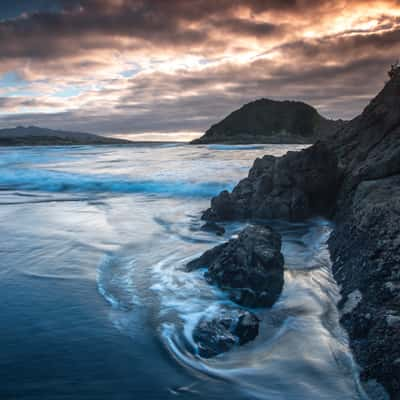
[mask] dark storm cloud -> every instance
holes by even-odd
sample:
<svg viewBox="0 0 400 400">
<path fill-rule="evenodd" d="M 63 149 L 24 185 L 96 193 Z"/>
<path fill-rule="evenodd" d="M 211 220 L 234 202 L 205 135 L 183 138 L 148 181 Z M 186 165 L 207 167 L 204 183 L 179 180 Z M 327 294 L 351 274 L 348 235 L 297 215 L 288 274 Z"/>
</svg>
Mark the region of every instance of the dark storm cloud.
<svg viewBox="0 0 400 400">
<path fill-rule="evenodd" d="M 39 92 L 40 99 L 29 95 L 6 97 L 0 85 L 1 126 L 24 123 L 104 133 L 127 133 L 189 131 L 202 131 L 236 107 L 260 97 L 304 100 L 315 106 L 328 117 L 352 118 L 382 86 L 387 66 L 400 55 L 400 1 L 329 1 L 205 0 L 131 0 L 67 0 L 58 2 L 57 8 L 33 7 L 26 8 L 27 14 L 0 22 L 0 72 L 17 71 L 28 82 L 48 82 L 48 95 Z M 83 87 L 88 80 L 94 88 L 82 89 L 78 97 L 63 101 L 52 94 L 51 85 L 61 84 L 66 92 L 70 86 Z M 57 111 L 61 108 L 65 111 L 39 114 L 34 109 L 52 108 Z M 185 56 L 198 57 L 200 61 L 194 64 L 186 63 Z M 129 62 L 135 64 L 131 72 Z M 21 109 L 30 111 L 21 115 Z"/>
<path fill-rule="evenodd" d="M 207 0 L 177 0 L 173 1 L 157 0 L 148 1 L 138 0 L 68 0 L 61 2 L 63 9 L 57 12 L 44 11 L 31 13 L 16 19 L 0 22 L 0 37 L 1 57 L 34 58 L 56 57 L 99 48 L 107 48 L 111 45 L 118 47 L 114 37 L 125 37 L 149 43 L 154 47 L 169 46 L 175 48 L 181 46 L 192 47 L 198 45 L 209 47 L 210 32 L 226 29 L 239 36 L 243 34 L 257 37 L 279 35 L 284 31 L 277 17 L 273 23 L 256 21 L 252 16 L 267 12 L 271 13 L 278 12 L 296 18 L 308 13 L 316 17 L 329 12 L 335 2 L 306 0 L 302 1 L 288 0 L 284 1 L 232 0 L 211 1 Z M 236 14 L 243 9 L 248 10 L 250 17 L 242 18 Z M 226 37 L 220 44 L 233 38 Z M 295 22 L 291 29 L 296 29 Z M 122 49 L 125 44 L 119 43 Z"/>
<path fill-rule="evenodd" d="M 124 44 L 108 39 L 115 37 L 126 37 L 148 43 L 155 47 L 165 46 L 190 48 L 199 44 L 213 51 L 212 46 L 208 46 L 209 32 L 227 29 L 232 33 L 238 35 L 267 36 L 280 35 L 283 30 L 278 19 L 274 23 L 257 21 L 253 18 L 242 18 L 236 13 L 245 8 L 252 16 L 265 12 L 282 12 L 299 17 L 306 12 L 311 12 L 316 15 L 327 7 L 328 2 L 306 0 L 302 1 L 288 0 L 284 1 L 232 0 L 211 1 L 207 0 L 154 0 L 150 1 L 134 0 L 68 0 L 56 3 L 64 7 L 57 11 L 40 11 L 42 2 L 38 2 L 37 8 L 34 7 L 35 1 L 31 1 L 28 11 L 35 11 L 17 18 L 0 22 L 0 46 L 2 50 L 0 54 L 2 58 L 47 58 L 64 56 L 75 53 L 113 46 L 123 48 Z M 227 37 L 220 44 L 231 39 Z"/>
<path fill-rule="evenodd" d="M 65 56 L 74 53 L 102 48 L 110 48 L 110 40 L 103 41 L 103 37 L 126 37 L 148 43 L 157 48 L 162 46 L 181 47 L 192 47 L 198 45 L 209 47 L 207 42 L 209 38 L 208 31 L 222 27 L 233 33 L 252 35 L 270 35 L 279 33 L 280 29 L 273 24 L 260 22 L 233 17 L 232 13 L 244 4 L 251 10 L 265 10 L 288 7 L 282 2 L 263 2 L 251 1 L 247 2 L 227 1 L 212 2 L 203 0 L 171 1 L 157 1 L 84 0 L 75 2 L 65 1 L 63 12 L 36 12 L 25 16 L 0 23 L 0 58 L 47 58 Z M 113 42 L 114 46 L 123 48 L 124 44 Z M 206 23 L 193 28 L 192 23 Z"/>
<path fill-rule="evenodd" d="M 7 124 L 40 124 L 52 127 L 105 133 L 143 133 L 148 132 L 203 131 L 228 113 L 246 103 L 263 96 L 281 100 L 289 98 L 306 101 L 316 106 L 325 116 L 351 118 L 355 111 L 360 111 L 374 94 L 374 89 L 359 82 L 369 81 L 377 88 L 383 87 L 383 80 L 373 60 L 363 60 L 369 67 L 360 75 L 360 65 L 356 62 L 345 67 L 332 67 L 328 70 L 323 68 L 297 72 L 294 79 L 291 70 L 281 74 L 279 78 L 263 76 L 260 71 L 267 66 L 259 62 L 255 65 L 250 65 L 245 69 L 231 66 L 210 71 L 194 80 L 176 75 L 157 74 L 134 81 L 129 88 L 129 93 L 120 98 L 117 106 L 112 114 L 92 113 L 77 110 L 66 113 L 43 115 L 38 114 L 10 116 L 7 120 Z M 162 97 L 167 94 L 183 92 L 191 92 L 195 87 L 197 95 L 183 95 L 171 101 Z M 223 90 L 213 89 L 213 83 L 232 82 L 232 76 L 237 78 L 231 86 Z M 140 105 L 136 104 L 139 93 L 147 93 L 141 99 Z M 352 107 L 347 114 L 344 108 L 349 103 Z M 334 79 L 341 74 L 341 80 Z"/>
</svg>

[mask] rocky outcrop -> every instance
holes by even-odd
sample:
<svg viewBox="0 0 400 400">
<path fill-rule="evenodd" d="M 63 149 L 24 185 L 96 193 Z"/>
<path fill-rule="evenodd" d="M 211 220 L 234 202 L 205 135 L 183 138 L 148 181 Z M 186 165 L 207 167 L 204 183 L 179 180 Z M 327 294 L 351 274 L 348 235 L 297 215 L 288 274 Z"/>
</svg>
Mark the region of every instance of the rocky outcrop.
<svg viewBox="0 0 400 400">
<path fill-rule="evenodd" d="M 302 102 L 292 101 L 276 101 L 268 99 L 261 99 L 245 105 L 232 113 L 220 122 L 214 125 L 200 138 L 193 141 L 192 144 L 227 143 L 232 144 L 255 143 L 314 143 L 317 139 L 330 134 L 345 123 L 342 121 L 335 121 L 326 119 L 319 114 L 316 109 Z"/>
<path fill-rule="evenodd" d="M 283 257 L 281 253 L 281 240 L 280 235 L 268 227 L 252 226 L 243 230 L 238 237 L 207 251 L 200 257 L 186 264 L 188 272 L 200 268 L 208 268 L 205 277 L 210 283 L 218 285 L 221 289 L 227 292 L 232 300 L 240 305 L 250 307 L 259 307 L 272 306 L 279 296 L 283 287 Z M 193 331 L 193 340 L 197 344 L 199 355 L 208 358 L 230 350 L 233 346 L 246 344 L 258 335 L 259 327 L 259 320 L 254 314 L 246 310 L 238 309 L 222 309 L 218 316 L 206 317 L 200 320 Z"/>
<path fill-rule="evenodd" d="M 201 357 L 208 358 L 213 357 L 229 350 L 236 345 L 243 345 L 253 340 L 258 335 L 259 329 L 259 320 L 254 314 L 245 310 L 223 309 L 217 317 L 207 318 L 200 319 L 193 332 L 193 339 L 198 348 L 198 352 Z"/>
<path fill-rule="evenodd" d="M 337 155 L 344 170 L 343 182 L 338 194 L 335 217 L 336 228 L 329 241 L 333 262 L 333 273 L 341 288 L 343 298 L 339 306 L 342 311 L 341 321 L 349 333 L 353 350 L 357 360 L 362 367 L 361 378 L 365 381 L 376 380 L 385 387 L 393 399 L 400 399 L 400 73 L 396 73 L 378 95 L 355 120 L 331 141 L 330 145 Z"/>
<path fill-rule="evenodd" d="M 207 222 L 200 227 L 200 228 L 202 231 L 215 233 L 217 236 L 221 236 L 224 235 L 225 231 L 225 229 L 222 225 L 218 224 L 215 222 L 211 221 L 207 221 Z"/>
<path fill-rule="evenodd" d="M 363 367 L 361 378 L 366 381 L 374 379 L 384 385 L 392 394 L 400 394 L 400 219 L 400 174 L 382 179 L 362 181 L 355 189 L 349 205 L 340 211 L 339 222 L 329 242 L 333 263 L 333 273 L 341 288 L 343 298 L 339 305 L 342 315 L 340 320 L 348 332 L 354 352 L 359 362 Z"/>
<path fill-rule="evenodd" d="M 383 89 L 359 116 L 342 127 L 336 134 L 304 151 L 279 158 L 265 157 L 255 162 L 248 178 L 238 184 L 232 193 L 224 192 L 212 200 L 211 208 L 205 212 L 204 218 L 215 220 L 243 218 L 278 218 L 299 219 L 309 217 L 316 213 L 330 213 L 335 222 L 335 229 L 329 241 L 333 264 L 333 273 L 340 286 L 343 298 L 339 305 L 342 323 L 349 333 L 350 343 L 356 359 L 362 368 L 361 377 L 366 382 L 377 382 L 385 387 L 392 399 L 400 399 L 400 171 L 400 71 L 397 69 Z"/>
<path fill-rule="evenodd" d="M 300 152 L 288 152 L 285 156 L 278 158 L 269 155 L 256 160 L 247 177 L 240 182 L 231 193 L 225 191 L 212 199 L 210 208 L 203 214 L 203 219 L 216 221 L 221 220 L 256 218 L 282 218 L 292 220 L 300 220 L 314 215 L 329 214 L 335 202 L 337 192 L 342 176 L 335 153 L 322 141 L 315 145 Z"/>
<path fill-rule="evenodd" d="M 223 290 L 228 292 L 231 299 L 241 305 L 249 307 L 271 307 L 278 298 L 283 288 L 283 257 L 281 253 L 281 236 L 269 227 L 251 226 L 243 230 L 238 237 L 205 252 L 201 257 L 190 262 L 187 266 L 188 271 L 203 267 L 208 268 L 205 277 L 211 283 L 216 284 Z"/>
</svg>

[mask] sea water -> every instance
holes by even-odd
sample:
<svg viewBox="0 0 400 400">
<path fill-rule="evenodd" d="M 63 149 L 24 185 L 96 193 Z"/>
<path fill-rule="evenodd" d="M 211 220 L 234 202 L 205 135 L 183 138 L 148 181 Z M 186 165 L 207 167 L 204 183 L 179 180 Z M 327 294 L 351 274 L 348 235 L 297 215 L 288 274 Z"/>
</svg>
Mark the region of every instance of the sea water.
<svg viewBox="0 0 400 400">
<path fill-rule="evenodd" d="M 246 175 L 255 158 L 268 154 L 280 156 L 290 150 L 300 150 L 301 146 L 273 145 L 241 146 L 193 146 L 181 144 L 151 145 L 0 148 L 0 399 L 7 399 L 233 399 L 265 399 L 312 400 L 361 399 L 356 366 L 350 353 L 346 335 L 339 325 L 336 304 L 340 295 L 331 274 L 331 265 L 326 242 L 332 227 L 329 221 L 317 219 L 295 224 L 282 221 L 269 221 L 282 235 L 285 260 L 285 285 L 279 301 L 270 309 L 253 310 L 261 320 L 260 334 L 253 342 L 211 359 L 201 359 L 191 334 L 197 322 L 204 314 L 211 315 L 230 302 L 225 293 L 205 282 L 203 270 L 189 273 L 184 268 L 186 263 L 206 250 L 232 237 L 245 226 L 245 222 L 225 223 L 225 237 L 201 231 L 201 212 L 209 205 L 210 197 L 225 189 L 230 189 Z"/>
</svg>

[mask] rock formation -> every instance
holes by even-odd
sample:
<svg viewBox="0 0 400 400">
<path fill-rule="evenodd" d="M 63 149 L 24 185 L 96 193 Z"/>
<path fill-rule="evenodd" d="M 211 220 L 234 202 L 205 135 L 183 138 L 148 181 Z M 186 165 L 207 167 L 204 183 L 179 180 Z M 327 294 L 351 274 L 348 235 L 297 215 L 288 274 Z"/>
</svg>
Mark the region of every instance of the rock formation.
<svg viewBox="0 0 400 400">
<path fill-rule="evenodd" d="M 268 99 L 261 99 L 247 104 L 232 113 L 220 122 L 214 125 L 200 138 L 193 141 L 192 144 L 226 143 L 231 144 L 256 143 L 314 143 L 317 139 L 334 132 L 338 127 L 343 125 L 344 121 L 335 121 L 326 119 L 319 114 L 316 109 L 302 102 L 292 101 L 276 101 Z"/>
<path fill-rule="evenodd" d="M 315 145 L 300 152 L 288 152 L 285 156 L 278 158 L 271 156 L 265 156 L 261 159 L 256 160 L 247 177 L 240 182 L 230 194 L 226 190 L 211 200 L 211 208 L 204 213 L 203 219 L 217 221 L 233 219 L 262 218 L 282 218 L 292 220 L 300 220 L 316 214 L 328 214 L 334 205 L 336 192 L 341 179 L 341 174 L 336 155 L 323 142 L 319 142 Z"/>
<path fill-rule="evenodd" d="M 220 220 L 255 217 L 296 219 L 309 217 L 315 214 L 330 214 L 337 224 L 329 241 L 333 264 L 333 273 L 341 288 L 343 298 L 339 305 L 342 314 L 341 321 L 349 333 L 352 348 L 356 358 L 362 368 L 361 377 L 364 381 L 377 381 L 386 388 L 392 399 L 399 399 L 400 393 L 400 70 L 396 69 L 382 91 L 375 97 L 359 116 L 343 126 L 332 136 L 299 153 L 290 153 L 280 158 L 266 157 L 256 161 L 248 177 L 235 188 L 232 193 L 224 192 L 212 200 L 211 208 L 203 214 L 205 219 Z"/>
<path fill-rule="evenodd" d="M 203 224 L 200 228 L 202 231 L 215 233 L 217 236 L 221 236 L 224 235 L 225 231 L 225 228 L 221 225 L 211 221 L 207 221 L 207 222 Z"/>
<path fill-rule="evenodd" d="M 283 257 L 281 253 L 281 240 L 280 235 L 268 227 L 252 226 L 243 230 L 238 237 L 205 252 L 201 257 L 190 262 L 187 266 L 188 271 L 198 268 L 207 267 L 206 278 L 210 283 L 216 284 L 223 290 L 228 292 L 231 299 L 241 305 L 249 307 L 271 307 L 279 296 L 283 287 Z"/>
<path fill-rule="evenodd" d="M 258 335 L 259 327 L 259 319 L 252 313 L 245 310 L 226 309 L 221 311 L 219 315 L 210 319 L 206 318 L 201 319 L 194 329 L 193 338 L 198 347 L 199 355 L 205 358 L 210 358 L 227 351 L 236 345 L 243 345 L 253 340 Z"/>
</svg>

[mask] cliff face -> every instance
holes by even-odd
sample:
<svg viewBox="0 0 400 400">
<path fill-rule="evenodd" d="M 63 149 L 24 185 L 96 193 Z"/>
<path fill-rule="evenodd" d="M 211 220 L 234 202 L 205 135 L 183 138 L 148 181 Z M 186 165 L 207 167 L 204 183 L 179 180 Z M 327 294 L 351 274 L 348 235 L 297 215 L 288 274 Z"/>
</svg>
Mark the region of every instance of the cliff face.
<svg viewBox="0 0 400 400">
<path fill-rule="evenodd" d="M 269 156 L 256 160 L 247 178 L 240 182 L 231 193 L 224 192 L 212 200 L 211 208 L 204 213 L 204 219 L 269 218 L 302 219 L 316 215 L 325 214 L 335 219 L 336 227 L 329 241 L 333 264 L 333 273 L 341 288 L 343 298 L 339 305 L 342 314 L 341 321 L 347 330 L 355 356 L 362 368 L 361 378 L 370 383 L 376 380 L 385 387 L 393 399 L 400 399 L 400 71 L 398 71 L 358 117 L 348 123 L 330 137 L 301 152 L 288 154 L 279 158 Z"/>
<path fill-rule="evenodd" d="M 343 181 L 337 195 L 337 202 L 335 214 L 336 228 L 329 241 L 333 264 L 333 273 L 341 287 L 343 299 L 340 305 L 342 312 L 342 322 L 349 334 L 353 350 L 358 361 L 363 368 L 361 378 L 366 381 L 375 379 L 385 386 L 393 399 L 400 399 L 400 74 L 396 74 L 380 93 L 366 108 L 362 114 L 332 140 L 331 147 L 338 157 L 339 163 L 344 170 Z"/>
<path fill-rule="evenodd" d="M 376 380 L 384 386 L 394 399 L 399 399 L 400 393 L 400 174 L 379 179 L 363 180 L 351 192 L 346 205 L 339 209 L 336 219 L 336 227 L 329 240 L 334 276 L 341 288 L 342 300 L 339 305 L 341 312 L 341 321 L 349 335 L 351 346 L 358 362 L 362 366 L 361 377 L 364 381 Z"/>
<path fill-rule="evenodd" d="M 313 143 L 322 136 L 333 132 L 344 124 L 342 121 L 334 121 L 326 119 L 319 114 L 314 108 L 302 102 L 290 101 L 275 101 L 267 99 L 261 99 L 245 105 L 232 113 L 220 122 L 214 125 L 200 138 L 193 141 L 192 144 L 226 143 L 238 144 L 249 143 Z"/>
</svg>

